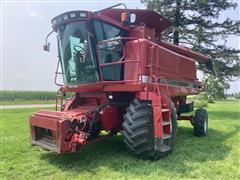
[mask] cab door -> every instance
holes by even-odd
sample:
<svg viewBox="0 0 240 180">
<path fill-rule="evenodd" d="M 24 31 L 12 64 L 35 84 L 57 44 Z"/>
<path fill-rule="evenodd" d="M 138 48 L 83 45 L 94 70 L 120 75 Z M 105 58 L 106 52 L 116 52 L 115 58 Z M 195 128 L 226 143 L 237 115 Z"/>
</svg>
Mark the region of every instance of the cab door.
<svg viewBox="0 0 240 180">
<path fill-rule="evenodd" d="M 110 63 L 119 62 L 117 61 L 123 60 L 123 52 L 124 48 L 123 41 L 118 39 L 125 36 L 127 32 L 117 27 L 99 20 L 94 20 L 94 23 L 93 21 L 97 42 L 98 42 L 98 46 L 99 60 L 100 64 L 104 64 L 107 66 L 100 67 L 102 72 L 102 76 L 104 81 L 116 81 L 123 80 L 124 76 L 124 65 L 122 64 L 116 64 L 110 65 Z M 100 43 L 105 40 L 109 41 L 108 42 Z"/>
</svg>

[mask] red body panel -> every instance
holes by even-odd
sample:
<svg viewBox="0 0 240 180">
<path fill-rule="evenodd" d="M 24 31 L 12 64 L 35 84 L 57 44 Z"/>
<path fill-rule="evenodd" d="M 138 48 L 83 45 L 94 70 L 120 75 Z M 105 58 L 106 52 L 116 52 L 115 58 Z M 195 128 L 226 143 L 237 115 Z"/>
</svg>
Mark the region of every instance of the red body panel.
<svg viewBox="0 0 240 180">
<path fill-rule="evenodd" d="M 65 138 L 68 132 L 69 128 L 66 119 L 66 113 L 64 112 L 43 111 L 39 111 L 32 116 L 30 117 L 29 122 L 31 124 L 30 128 L 31 132 L 30 140 L 31 144 L 38 145 L 44 148 L 60 154 L 66 152 L 68 145 L 65 141 Z M 38 132 L 38 128 L 43 128 L 51 130 L 53 137 L 49 138 L 46 136 L 40 136 L 40 132 Z"/>
<path fill-rule="evenodd" d="M 157 77 L 163 77 L 169 80 L 173 80 L 177 82 L 190 84 L 192 86 L 185 86 L 169 84 L 170 94 L 171 97 L 178 96 L 184 96 L 192 94 L 195 94 L 199 92 L 198 86 L 194 87 L 197 82 L 196 73 L 196 66 L 194 60 L 151 42 L 151 41 L 144 39 L 137 40 L 130 40 L 126 43 L 125 48 L 125 55 L 124 61 L 119 62 L 125 65 L 124 70 L 124 80 L 119 82 L 120 81 L 106 81 L 93 84 L 75 85 L 65 85 L 62 89 L 63 92 L 117 92 L 135 92 L 144 90 L 145 83 L 146 82 L 142 81 L 140 76 L 145 75 L 149 77 L 153 75 Z M 159 84 L 162 93 L 164 90 L 164 85 L 163 87 Z"/>
<path fill-rule="evenodd" d="M 121 126 L 120 126 L 122 122 L 121 118 L 118 117 L 121 117 L 120 110 L 118 108 L 114 107 L 110 107 L 106 109 L 105 109 L 100 112 L 100 116 L 99 118 L 102 126 L 104 130 L 110 131 L 116 129 L 121 129 Z"/>
<path fill-rule="evenodd" d="M 202 54 L 192 51 L 191 49 L 180 47 L 176 45 L 165 42 L 161 42 L 160 45 L 169 49 L 175 52 L 184 55 L 182 56 L 186 56 L 192 58 L 193 58 L 199 61 L 199 60 L 202 61 L 208 61 L 209 59 L 208 57 Z"/>
<path fill-rule="evenodd" d="M 118 61 L 102 64 L 99 62 L 100 54 L 99 49 L 95 49 L 98 53 L 98 62 L 100 82 L 91 84 L 78 84 L 70 85 L 66 84 L 60 88 L 60 93 L 71 92 L 77 93 L 62 106 L 60 111 L 38 111 L 31 116 L 29 120 L 31 132 L 30 136 L 31 143 L 53 151 L 57 153 L 73 152 L 78 151 L 86 144 L 94 142 L 100 138 L 92 139 L 90 132 L 96 127 L 95 136 L 102 130 L 109 131 L 113 134 L 117 133 L 122 128 L 123 116 L 126 112 L 126 108 L 133 99 L 136 98 L 149 101 L 153 109 L 154 133 L 155 137 L 162 138 L 164 134 L 171 134 L 170 122 L 163 126 L 163 121 L 170 121 L 170 114 L 174 110 L 170 108 L 171 99 L 173 101 L 177 110 L 181 104 L 186 104 L 186 96 L 199 93 L 200 89 L 200 84 L 197 80 L 196 73 L 196 66 L 195 61 L 208 61 L 207 57 L 191 50 L 167 43 L 159 41 L 161 32 L 172 24 L 159 14 L 149 10 L 129 10 L 130 13 L 135 13 L 137 17 L 136 22 L 128 26 L 123 26 L 120 19 L 121 13 L 127 11 L 124 9 L 109 9 L 99 13 L 93 13 L 87 12 L 87 16 L 86 20 L 99 19 L 113 25 L 121 28 L 127 31 L 128 37 L 116 38 L 98 42 L 96 46 L 113 41 L 124 40 L 124 47 L 123 56 Z M 102 69 L 104 67 L 118 65 L 124 66 L 123 79 L 116 81 L 109 81 L 103 80 Z M 66 22 L 78 21 L 79 19 L 75 18 Z M 53 25 L 53 29 L 57 31 L 58 25 Z M 61 74 L 57 71 L 56 75 Z M 98 122 L 99 127 L 95 126 Z M 100 114 L 96 115 L 97 111 Z"/>
</svg>

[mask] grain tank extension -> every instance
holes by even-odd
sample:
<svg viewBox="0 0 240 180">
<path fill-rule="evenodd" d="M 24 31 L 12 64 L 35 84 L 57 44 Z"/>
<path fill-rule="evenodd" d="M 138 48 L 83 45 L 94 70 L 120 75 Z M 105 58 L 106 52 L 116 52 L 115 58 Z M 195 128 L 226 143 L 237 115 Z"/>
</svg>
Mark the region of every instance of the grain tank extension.
<svg viewBox="0 0 240 180">
<path fill-rule="evenodd" d="M 203 136 L 207 135 L 208 122 L 206 110 L 201 108 L 196 111 L 195 115 L 183 116 L 183 113 L 193 112 L 194 103 L 187 101 L 187 96 L 200 93 L 201 85 L 196 76 L 196 62 L 208 62 L 208 57 L 186 48 L 180 47 L 161 40 L 161 33 L 171 26 L 171 22 L 152 10 L 130 9 L 116 9 L 115 7 L 124 4 L 119 4 L 96 12 L 78 10 L 64 13 L 52 19 L 53 32 L 57 33 L 58 51 L 59 57 L 55 79 L 55 83 L 60 86 L 56 103 L 56 111 L 42 110 L 34 113 L 29 119 L 30 129 L 30 141 L 32 145 L 36 145 L 59 154 L 79 151 L 85 146 L 121 133 L 126 146 L 133 155 L 145 159 L 158 159 L 170 154 L 176 140 L 177 120 L 189 120 L 193 127 L 193 131 L 196 136 Z M 65 99 L 65 94 L 71 92 L 75 94 L 69 99 Z M 58 76 L 62 76 L 64 84 L 57 83 Z M 49 46 L 46 41 L 44 49 L 49 51 Z"/>
</svg>

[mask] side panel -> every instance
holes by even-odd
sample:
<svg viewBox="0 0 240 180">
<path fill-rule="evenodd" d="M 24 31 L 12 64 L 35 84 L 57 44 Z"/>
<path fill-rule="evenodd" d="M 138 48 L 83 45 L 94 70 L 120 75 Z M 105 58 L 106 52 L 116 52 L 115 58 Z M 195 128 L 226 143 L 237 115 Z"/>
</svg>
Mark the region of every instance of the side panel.
<svg viewBox="0 0 240 180">
<path fill-rule="evenodd" d="M 117 65 L 123 62 L 124 66 L 124 79 L 120 81 L 107 81 L 101 82 L 97 84 L 90 84 L 70 86 L 66 85 L 63 89 L 64 92 L 72 91 L 79 92 L 136 92 L 143 91 L 148 77 L 154 76 L 158 78 L 161 77 L 158 80 L 160 87 L 161 92 L 166 91 L 166 85 L 168 85 L 170 94 L 171 97 L 180 96 L 185 96 L 191 94 L 198 94 L 200 85 L 196 80 L 196 66 L 194 60 L 185 56 L 179 54 L 164 47 L 158 45 L 146 39 L 138 39 L 132 38 L 135 40 L 126 40 L 125 47 L 125 52 L 124 57 L 121 61 L 114 63 Z"/>
<path fill-rule="evenodd" d="M 142 51 L 140 50 L 148 47 L 144 47 L 140 46 L 140 42 L 139 44 L 138 41 L 133 40 L 135 41 L 130 41 L 125 44 L 125 56 L 124 61 L 139 60 L 141 59 L 139 58 L 147 58 L 146 55 L 147 54 L 143 54 L 144 57 L 142 57 L 140 53 Z M 128 62 L 130 63 L 125 63 L 124 72 L 124 80 L 139 80 L 139 76 L 141 73 L 142 66 L 141 68 L 142 61 L 141 63 L 132 62 Z"/>
<path fill-rule="evenodd" d="M 147 75 L 152 74 L 158 77 L 162 76 L 167 79 L 187 81 L 195 82 L 196 78 L 196 68 L 195 61 L 192 59 L 174 52 L 164 47 L 160 46 L 145 39 L 141 39 L 138 41 L 136 40 L 127 42 L 125 46 L 125 61 L 132 60 L 136 60 L 141 59 L 141 70 L 139 71 L 136 63 L 128 63 L 125 67 L 125 73 L 124 80 L 137 79 L 137 75 L 141 73 Z"/>
<path fill-rule="evenodd" d="M 166 48 L 153 43 L 147 41 L 148 47 L 148 52 L 147 62 L 152 65 L 152 72 L 156 77 L 162 76 L 168 79 L 180 80 L 195 81 L 196 79 L 196 68 L 195 61 L 192 59 L 174 52 Z"/>
</svg>

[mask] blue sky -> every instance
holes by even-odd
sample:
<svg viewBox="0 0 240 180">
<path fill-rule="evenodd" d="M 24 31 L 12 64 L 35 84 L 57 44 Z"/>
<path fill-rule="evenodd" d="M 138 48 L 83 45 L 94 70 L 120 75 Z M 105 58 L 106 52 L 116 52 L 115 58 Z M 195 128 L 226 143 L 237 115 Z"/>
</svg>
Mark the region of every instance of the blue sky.
<svg viewBox="0 0 240 180">
<path fill-rule="evenodd" d="M 1 26 L 2 37 L 1 41 L 2 45 L 2 65 L 1 69 L 2 87 L 3 89 L 18 90 L 57 90 L 57 87 L 54 83 L 54 73 L 56 69 L 57 58 L 56 35 L 50 36 L 51 48 L 51 52 L 49 53 L 42 51 L 42 46 L 44 43 L 46 34 L 51 31 L 51 27 L 50 20 L 55 16 L 66 11 L 75 10 L 98 10 L 115 4 L 121 2 L 125 3 L 130 8 L 145 8 L 145 6 L 138 1 L 96 1 L 90 0 L 88 1 L 50 1 L 46 2 L 22 1 L 12 1 L 2 2 L 1 20 L 2 28 Z M 227 11 L 222 14 L 221 19 L 228 17 L 240 20 L 239 9 L 232 11 Z M 232 36 L 229 40 L 229 44 L 233 47 L 240 48 L 240 39 Z M 231 88 L 229 92 L 239 91 L 239 80 L 231 84 Z"/>
</svg>

